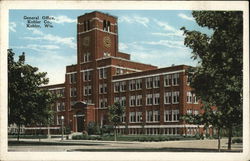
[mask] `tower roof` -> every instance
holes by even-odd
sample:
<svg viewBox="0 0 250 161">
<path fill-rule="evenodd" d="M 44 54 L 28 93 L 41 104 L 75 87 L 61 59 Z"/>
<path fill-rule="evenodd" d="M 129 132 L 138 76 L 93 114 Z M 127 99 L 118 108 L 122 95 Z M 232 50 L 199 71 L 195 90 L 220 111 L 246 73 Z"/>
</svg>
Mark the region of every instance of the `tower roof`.
<svg viewBox="0 0 250 161">
<path fill-rule="evenodd" d="M 85 13 L 84 15 L 78 16 L 78 18 L 84 16 L 91 15 L 95 15 L 100 14 L 112 17 L 116 19 L 118 19 L 118 17 L 108 14 L 110 13 L 106 13 L 99 11 L 92 11 L 94 12 Z"/>
</svg>

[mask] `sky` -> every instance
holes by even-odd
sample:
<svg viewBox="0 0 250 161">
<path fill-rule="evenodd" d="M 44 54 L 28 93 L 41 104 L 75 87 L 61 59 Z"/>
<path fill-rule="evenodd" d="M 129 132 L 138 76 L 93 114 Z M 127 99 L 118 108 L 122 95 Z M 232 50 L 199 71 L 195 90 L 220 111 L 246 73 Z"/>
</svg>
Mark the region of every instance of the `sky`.
<svg viewBox="0 0 250 161">
<path fill-rule="evenodd" d="M 9 46 L 16 54 L 16 58 L 23 52 L 25 52 L 27 64 L 38 67 L 41 72 L 46 72 L 51 84 L 64 83 L 65 79 L 66 65 L 76 64 L 77 60 L 76 33 L 77 25 L 76 27 L 77 17 L 94 10 L 10 10 L 9 15 Z M 182 64 L 195 66 L 198 62 L 191 59 L 192 53 L 191 55 L 192 50 L 185 46 L 183 32 L 179 29 L 184 26 L 189 30 L 196 30 L 210 35 L 213 31 L 198 26 L 191 14 L 192 11 L 184 10 L 97 10 L 118 17 L 118 25 L 119 51 L 131 54 L 131 60 L 154 65 L 161 67 L 165 67 L 173 65 L 180 65 Z M 39 15 L 40 27 L 27 27 L 28 20 L 25 17 L 37 17 Z M 54 19 L 49 20 L 51 27 L 45 27 L 43 16 L 49 16 Z"/>
</svg>

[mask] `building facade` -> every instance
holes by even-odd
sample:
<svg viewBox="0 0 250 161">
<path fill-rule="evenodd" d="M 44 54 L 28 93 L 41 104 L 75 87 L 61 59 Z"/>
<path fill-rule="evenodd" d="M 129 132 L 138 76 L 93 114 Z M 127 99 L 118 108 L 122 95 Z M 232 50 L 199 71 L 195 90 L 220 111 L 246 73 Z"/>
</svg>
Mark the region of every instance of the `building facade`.
<svg viewBox="0 0 250 161">
<path fill-rule="evenodd" d="M 64 125 L 68 126 L 73 132 L 80 132 L 85 131 L 89 122 L 97 122 L 101 127 L 108 124 L 108 107 L 117 101 L 126 107 L 124 116 L 122 118 L 122 123 L 118 128 L 120 133 L 125 134 L 165 134 L 174 135 L 183 134 L 194 135 L 201 130 L 197 125 L 188 125 L 180 120 L 180 116 L 187 113 L 198 114 L 201 112 L 201 103 L 191 91 L 186 71 L 189 67 L 185 65 L 174 66 L 163 68 L 159 68 L 155 66 L 132 61 L 130 59 L 130 55 L 118 51 L 118 32 L 117 17 L 95 11 L 78 17 L 77 30 L 77 64 L 66 67 L 65 82 L 61 84 L 46 86 L 50 91 L 61 95 L 53 108 L 56 111 L 54 127 L 60 127 L 62 122 L 61 116 L 64 116 Z"/>
</svg>

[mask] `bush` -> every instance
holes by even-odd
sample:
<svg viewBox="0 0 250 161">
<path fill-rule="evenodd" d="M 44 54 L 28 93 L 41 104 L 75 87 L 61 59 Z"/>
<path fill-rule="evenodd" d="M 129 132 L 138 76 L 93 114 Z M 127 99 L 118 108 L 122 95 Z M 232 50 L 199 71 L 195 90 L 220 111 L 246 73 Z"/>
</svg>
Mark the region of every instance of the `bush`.
<svg viewBox="0 0 250 161">
<path fill-rule="evenodd" d="M 102 140 L 101 136 L 97 135 L 91 135 L 93 136 L 89 135 L 86 135 L 82 134 L 80 135 L 73 135 L 72 138 L 74 140 Z"/>
<path fill-rule="evenodd" d="M 89 122 L 87 126 L 87 131 L 89 135 L 100 135 L 101 131 L 100 133 L 100 129 L 97 123 L 93 122 Z"/>
<path fill-rule="evenodd" d="M 233 145 L 235 143 L 242 143 L 242 141 L 243 143 L 242 138 L 236 138 L 232 139 L 232 141 Z"/>
<path fill-rule="evenodd" d="M 109 136 L 112 132 L 113 134 L 114 129 L 112 125 L 105 125 L 100 129 L 102 130 L 100 130 L 102 135 L 107 134 L 109 134 Z"/>
</svg>

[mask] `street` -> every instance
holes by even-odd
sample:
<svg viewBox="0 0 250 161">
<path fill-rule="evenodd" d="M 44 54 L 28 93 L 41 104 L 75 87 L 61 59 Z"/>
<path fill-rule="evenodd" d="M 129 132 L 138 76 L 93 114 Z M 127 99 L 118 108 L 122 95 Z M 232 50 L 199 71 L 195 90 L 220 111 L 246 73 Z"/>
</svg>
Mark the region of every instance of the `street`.
<svg viewBox="0 0 250 161">
<path fill-rule="evenodd" d="M 40 143 L 37 139 L 21 139 L 19 144 L 16 141 L 16 139 L 9 139 L 9 144 L 8 151 L 11 152 L 17 151 L 24 152 L 59 152 L 90 151 L 108 151 L 112 152 L 118 151 L 131 152 L 135 151 L 148 152 L 146 151 L 153 152 L 168 152 L 166 151 L 173 152 L 217 152 L 217 140 L 199 140 L 177 141 L 151 142 L 132 142 L 116 141 L 118 142 L 110 141 L 104 141 L 82 140 L 65 140 L 61 141 L 60 139 L 41 139 Z M 229 152 L 242 152 L 242 144 L 232 144 L 232 150 Z M 227 151 L 227 139 L 221 139 L 221 151 L 223 152 Z"/>
</svg>

